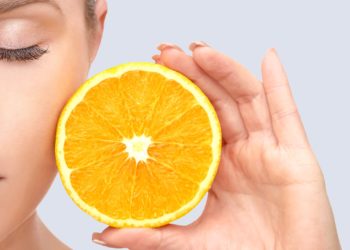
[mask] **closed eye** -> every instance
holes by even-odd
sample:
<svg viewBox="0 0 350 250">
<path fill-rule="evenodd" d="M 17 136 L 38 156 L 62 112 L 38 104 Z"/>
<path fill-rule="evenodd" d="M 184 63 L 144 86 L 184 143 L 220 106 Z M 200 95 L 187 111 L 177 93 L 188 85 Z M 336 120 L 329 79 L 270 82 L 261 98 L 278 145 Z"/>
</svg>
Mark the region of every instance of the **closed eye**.
<svg viewBox="0 0 350 250">
<path fill-rule="evenodd" d="M 17 49 L 10 49 L 0 48 L 0 60 L 5 60 L 10 62 L 15 61 L 30 61 L 39 59 L 41 56 L 48 52 L 48 49 L 44 49 L 38 46 L 38 45 L 34 45 L 29 47 Z"/>
</svg>

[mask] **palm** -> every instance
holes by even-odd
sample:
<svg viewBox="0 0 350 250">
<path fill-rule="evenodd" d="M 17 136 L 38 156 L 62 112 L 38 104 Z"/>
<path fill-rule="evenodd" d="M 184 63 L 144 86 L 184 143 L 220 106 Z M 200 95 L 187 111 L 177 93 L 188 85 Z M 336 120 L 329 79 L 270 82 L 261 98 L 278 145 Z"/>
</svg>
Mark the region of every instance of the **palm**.
<svg viewBox="0 0 350 250">
<path fill-rule="evenodd" d="M 287 205 L 283 207 L 283 199 L 287 194 L 291 196 L 290 186 L 301 185 L 300 191 L 305 191 L 304 185 L 312 185 L 316 188 L 322 189 L 322 183 L 313 183 L 312 179 L 316 177 L 318 173 L 317 163 L 311 158 L 298 159 L 304 149 L 283 149 L 273 145 L 269 138 L 254 138 L 249 141 L 242 141 L 234 145 L 224 145 L 219 171 L 208 195 L 207 204 L 203 213 L 199 219 L 188 227 L 188 241 L 185 241 L 184 248 L 193 239 L 193 249 L 205 249 L 204 245 L 209 249 L 240 249 L 244 248 L 251 249 L 273 249 L 276 243 L 283 239 L 277 239 L 275 233 L 277 229 L 281 234 L 288 225 L 283 225 L 283 228 L 279 228 L 280 222 L 285 219 L 280 215 L 282 211 L 288 209 Z M 308 164 L 311 172 L 316 171 L 307 177 L 304 172 L 294 171 L 297 164 L 304 167 Z M 198 238 L 207 239 L 207 241 L 200 241 L 203 247 L 198 247 Z M 304 155 L 311 153 L 307 149 Z M 298 191 L 293 193 L 298 198 Z M 280 169 L 285 163 L 289 164 Z"/>
<path fill-rule="evenodd" d="M 182 73 L 195 82 L 210 99 L 218 114 L 223 134 L 222 156 L 216 178 L 209 192 L 206 206 L 199 219 L 187 226 L 169 225 L 156 229 L 121 229 L 107 228 L 101 236 L 110 246 L 134 249 L 292 249 L 335 249 L 339 248 L 333 217 L 326 194 L 322 174 L 307 139 L 283 70 L 276 57 L 271 51 L 264 62 L 262 69 L 264 85 L 242 66 L 226 56 L 209 47 L 193 50 L 193 57 L 186 55 L 180 48 L 162 49 L 162 55 L 155 58 L 157 62 Z M 319 237 L 323 237 L 333 244 L 319 246 Z M 316 222 L 320 228 L 315 228 Z"/>
</svg>

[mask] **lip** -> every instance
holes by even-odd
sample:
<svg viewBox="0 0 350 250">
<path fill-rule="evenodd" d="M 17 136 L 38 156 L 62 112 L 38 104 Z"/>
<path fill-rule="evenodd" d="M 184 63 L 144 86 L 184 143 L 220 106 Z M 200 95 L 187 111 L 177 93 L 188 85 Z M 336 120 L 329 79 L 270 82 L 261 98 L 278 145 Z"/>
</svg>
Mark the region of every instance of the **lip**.
<svg viewBox="0 0 350 250">
<path fill-rule="evenodd" d="M 0 177 L 0 181 L 5 180 L 5 177 L 1 176 Z"/>
</svg>

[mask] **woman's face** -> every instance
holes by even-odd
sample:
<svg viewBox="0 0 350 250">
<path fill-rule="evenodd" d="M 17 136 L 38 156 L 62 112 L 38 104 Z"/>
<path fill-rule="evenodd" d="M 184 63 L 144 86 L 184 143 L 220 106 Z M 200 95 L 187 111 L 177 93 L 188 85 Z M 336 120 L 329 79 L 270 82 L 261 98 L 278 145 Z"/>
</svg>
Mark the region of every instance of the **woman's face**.
<svg viewBox="0 0 350 250">
<path fill-rule="evenodd" d="M 85 18 L 84 0 L 0 0 L 0 126 L 0 242 L 18 227 L 27 218 L 34 212 L 36 207 L 47 191 L 56 174 L 54 151 L 55 133 L 58 117 L 65 103 L 86 78 L 91 61 L 96 49 L 91 45 Z"/>
</svg>

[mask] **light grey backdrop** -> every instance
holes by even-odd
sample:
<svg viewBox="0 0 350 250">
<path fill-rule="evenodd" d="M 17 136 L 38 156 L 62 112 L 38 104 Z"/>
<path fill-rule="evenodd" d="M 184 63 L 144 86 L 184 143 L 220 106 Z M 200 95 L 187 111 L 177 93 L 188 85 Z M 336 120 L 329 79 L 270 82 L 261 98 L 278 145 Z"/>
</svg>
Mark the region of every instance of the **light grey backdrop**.
<svg viewBox="0 0 350 250">
<path fill-rule="evenodd" d="M 151 1 L 137 1 L 133 0 L 123 1 L 110 0 L 103 42 L 98 56 L 91 70 L 91 75 L 120 63 L 135 61 L 152 61 L 151 56 L 158 51 L 154 48 L 161 41 L 176 42 L 188 52 L 188 44 L 193 40 L 203 40 L 244 64 L 260 78 L 260 62 L 267 48 L 276 47 L 287 70 L 294 95 L 303 119 L 309 138 L 321 164 L 326 180 L 329 196 L 332 204 L 343 249 L 350 249 L 350 239 L 348 233 L 350 229 L 350 204 L 349 200 L 350 180 L 349 148 L 350 130 L 350 82 L 349 78 L 350 66 L 350 12 L 350 3 L 345 0 L 321 1 L 274 1 L 270 0 L 240 1 L 228 1 L 220 0 L 212 1 L 186 0 L 168 1 L 155 0 Z M 39 208 L 39 213 L 50 229 L 60 238 L 73 248 L 78 250 L 105 249 L 90 242 L 92 232 L 101 230 L 105 227 L 78 209 L 66 194 L 58 178 L 55 183 Z M 176 223 L 188 224 L 197 218 L 203 209 L 206 200 L 206 196 L 199 205 Z"/>
</svg>

